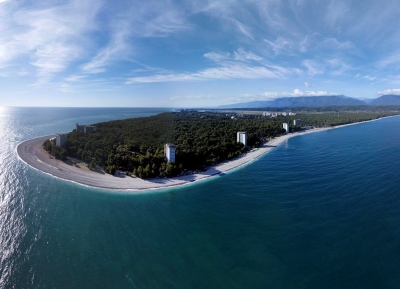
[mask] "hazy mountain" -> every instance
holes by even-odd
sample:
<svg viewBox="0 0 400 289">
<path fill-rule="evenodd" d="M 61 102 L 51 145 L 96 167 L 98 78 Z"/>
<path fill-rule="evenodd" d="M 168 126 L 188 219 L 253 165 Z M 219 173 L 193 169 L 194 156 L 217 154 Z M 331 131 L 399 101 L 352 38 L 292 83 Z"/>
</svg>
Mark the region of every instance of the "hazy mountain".
<svg viewBox="0 0 400 289">
<path fill-rule="evenodd" d="M 368 104 L 372 105 L 400 105 L 400 95 L 383 95 L 375 99 Z"/>
<path fill-rule="evenodd" d="M 334 95 L 332 96 L 315 96 L 293 97 L 284 97 L 268 101 L 257 101 L 241 103 L 226 105 L 219 106 L 219 108 L 252 108 L 275 107 L 314 107 L 337 106 L 351 106 L 366 105 L 366 102 L 361 100 L 341 95 Z"/>
</svg>

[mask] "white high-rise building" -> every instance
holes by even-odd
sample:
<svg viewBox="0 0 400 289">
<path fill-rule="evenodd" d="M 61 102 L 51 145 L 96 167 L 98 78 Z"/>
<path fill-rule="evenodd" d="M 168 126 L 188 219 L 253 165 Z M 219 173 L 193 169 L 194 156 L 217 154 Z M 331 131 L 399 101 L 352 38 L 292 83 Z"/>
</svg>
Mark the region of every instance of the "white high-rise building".
<svg viewBox="0 0 400 289">
<path fill-rule="evenodd" d="M 283 123 L 283 129 L 285 129 L 286 133 L 289 133 L 289 124 L 287 123 Z"/>
<path fill-rule="evenodd" d="M 247 144 L 247 133 L 245 132 L 237 132 L 237 142 L 239 142 L 246 146 Z"/>
<path fill-rule="evenodd" d="M 56 135 L 56 146 L 60 147 L 64 147 L 66 145 L 67 141 L 67 134 L 60 134 Z"/>
<path fill-rule="evenodd" d="M 175 145 L 171 143 L 166 143 L 168 144 L 165 144 L 164 152 L 165 156 L 166 157 L 168 162 L 172 162 L 175 163 L 175 157 L 176 149 Z"/>
<path fill-rule="evenodd" d="M 297 126 L 301 125 L 301 120 L 300 119 L 296 119 L 294 120 L 293 121 L 293 125 Z"/>
</svg>

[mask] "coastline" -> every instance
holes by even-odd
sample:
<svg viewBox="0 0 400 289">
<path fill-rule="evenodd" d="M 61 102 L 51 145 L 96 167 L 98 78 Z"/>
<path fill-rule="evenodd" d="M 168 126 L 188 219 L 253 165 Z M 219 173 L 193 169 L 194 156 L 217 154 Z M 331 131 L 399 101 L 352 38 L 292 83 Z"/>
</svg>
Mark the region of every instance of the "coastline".
<svg viewBox="0 0 400 289">
<path fill-rule="evenodd" d="M 267 143 L 236 158 L 216 165 L 208 168 L 205 172 L 171 178 L 157 179 L 149 179 L 145 180 L 135 177 L 120 175 L 111 175 L 93 171 L 68 164 L 62 160 L 58 160 L 48 154 L 42 147 L 43 142 L 48 139 L 54 136 L 52 135 L 40 137 L 25 141 L 17 145 L 16 152 L 20 160 L 29 165 L 35 169 L 54 177 L 86 186 L 103 189 L 125 191 L 145 191 L 161 189 L 191 184 L 200 181 L 209 179 L 216 176 L 233 170 L 246 165 L 257 159 L 290 138 L 307 134 L 324 131 L 367 122 L 379 120 L 384 118 L 324 128 L 315 128 L 304 132 L 287 134 L 274 138 Z"/>
</svg>

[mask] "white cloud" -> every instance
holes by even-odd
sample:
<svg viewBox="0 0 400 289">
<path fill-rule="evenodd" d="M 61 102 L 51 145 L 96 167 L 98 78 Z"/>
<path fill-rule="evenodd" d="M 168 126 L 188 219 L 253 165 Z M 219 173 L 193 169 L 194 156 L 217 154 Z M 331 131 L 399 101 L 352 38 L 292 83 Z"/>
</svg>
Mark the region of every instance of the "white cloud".
<svg viewBox="0 0 400 289">
<path fill-rule="evenodd" d="M 318 44 L 318 48 L 323 49 L 329 49 L 331 50 L 342 49 L 346 50 L 355 49 L 355 45 L 352 42 L 348 41 L 341 42 L 336 39 L 337 38 L 325 38 Z"/>
<path fill-rule="evenodd" d="M 362 78 L 369 80 L 369 81 L 373 81 L 377 78 L 372 76 L 366 75 Z"/>
<path fill-rule="evenodd" d="M 400 50 L 399 50 L 385 57 L 377 62 L 377 67 L 380 69 L 384 69 L 391 66 L 399 67 L 400 63 Z"/>
<path fill-rule="evenodd" d="M 161 1 L 136 1 L 132 6 L 131 1 L 128 1 L 126 7 L 130 7 L 121 16 L 125 21 L 129 21 L 132 35 L 140 37 L 165 37 L 177 32 L 187 31 L 192 29 L 194 27 L 186 20 L 187 14 L 178 4 L 171 0 Z"/>
<path fill-rule="evenodd" d="M 295 89 L 291 94 L 291 96 L 328 96 L 339 95 L 338 93 L 334 93 L 325 91 L 304 91 L 304 92 L 299 89 Z"/>
<path fill-rule="evenodd" d="M 400 89 L 387 89 L 389 90 L 378 91 L 377 94 L 380 95 L 400 95 Z"/>
<path fill-rule="evenodd" d="M 307 87 L 312 87 L 312 85 L 307 82 L 304 82 L 304 85 Z"/>
<path fill-rule="evenodd" d="M 325 69 L 323 65 L 314 61 L 310 60 L 303 60 L 302 65 L 306 67 L 308 71 L 308 74 L 312 76 L 319 74 L 323 74 Z"/>
<path fill-rule="evenodd" d="M 275 55 L 283 54 L 292 54 L 293 45 L 293 41 L 286 39 L 281 38 L 283 37 L 279 37 L 273 42 L 266 39 L 264 39 L 264 42 L 274 51 Z"/>
<path fill-rule="evenodd" d="M 250 30 L 247 26 L 240 22 L 236 20 L 232 20 L 236 25 L 238 29 L 242 34 L 251 39 L 254 40 L 254 38 L 250 31 Z"/>
<path fill-rule="evenodd" d="M 343 1 L 335 0 L 336 1 L 331 1 L 324 12 L 326 12 L 324 16 L 326 23 L 330 28 L 335 29 L 340 29 L 340 28 L 344 24 L 342 23 L 347 21 L 347 19 L 346 19 L 350 12 L 350 8 L 347 2 Z"/>
<path fill-rule="evenodd" d="M 263 99 L 273 99 L 278 98 L 284 96 L 286 96 L 290 93 L 274 92 L 265 92 L 263 95 Z"/>
<path fill-rule="evenodd" d="M 230 53 L 222 54 L 217 53 L 213 52 L 208 52 L 210 53 L 206 53 L 203 55 L 204 57 L 214 61 L 226 60 L 230 58 Z"/>
<path fill-rule="evenodd" d="M 24 68 L 23 68 L 17 72 L 18 75 L 24 77 L 22 76 L 27 76 L 31 74 Z"/>
<path fill-rule="evenodd" d="M 127 80 L 126 84 L 139 83 L 168 82 L 195 81 L 199 81 L 221 79 L 249 79 L 272 78 L 280 78 L 282 77 L 281 73 L 267 68 L 262 66 L 258 66 L 254 67 L 241 64 L 232 63 L 221 67 L 205 69 L 194 73 L 186 73 L 164 74 L 155 75 L 149 76 L 133 77 Z"/>
<path fill-rule="evenodd" d="M 25 68 L 30 65 L 36 68 L 37 86 L 47 83 L 56 75 L 66 71 L 72 65 L 76 65 L 84 59 L 90 59 L 79 66 L 85 73 L 97 73 L 105 71 L 114 62 L 120 60 L 130 60 L 133 50 L 132 37 L 165 37 L 178 31 L 189 30 L 192 26 L 186 22 L 186 16 L 183 10 L 172 1 L 149 1 L 133 3 L 127 2 L 109 6 L 107 2 L 92 0 L 72 0 L 62 4 L 56 4 L 49 1 L 22 9 L 15 4 L 8 10 L 0 11 L 0 15 L 13 15 L 2 19 L 0 30 L 4 27 L 8 29 L 0 34 L 0 68 L 17 63 Z M 101 37 L 93 37 L 101 30 Z M 24 62 L 19 62 L 20 58 L 24 58 Z"/>
<path fill-rule="evenodd" d="M 93 57 L 91 61 L 87 63 L 82 66 L 82 70 L 88 73 L 100 73 L 106 71 L 106 66 L 110 64 L 113 61 L 123 58 L 130 51 L 129 46 L 126 41 L 129 33 L 127 33 L 124 31 L 120 31 L 112 35 L 112 39 L 110 44 L 103 48 Z"/>
<path fill-rule="evenodd" d="M 237 50 L 239 51 L 234 52 L 234 58 L 235 60 L 244 61 L 250 60 L 259 61 L 263 59 L 263 58 L 251 52 L 246 52 L 242 49 L 244 48 L 241 48 Z"/>
<path fill-rule="evenodd" d="M 211 52 L 202 55 L 206 58 L 215 61 L 218 65 L 218 67 L 208 68 L 195 72 L 177 73 L 168 72 L 155 74 L 155 75 L 138 76 L 128 79 L 127 84 L 136 83 L 168 82 L 189 81 L 197 81 L 221 79 L 250 79 L 273 78 L 284 78 L 289 75 L 300 74 L 300 70 L 293 68 L 287 68 L 262 62 L 263 58 L 251 52 L 246 52 L 242 47 L 232 54 L 228 53 L 223 54 L 219 53 Z M 254 61 L 256 61 L 257 65 L 254 65 Z"/>
<path fill-rule="evenodd" d="M 40 85 L 49 81 L 54 74 L 64 71 L 73 62 L 84 55 L 85 35 L 94 28 L 94 18 L 100 6 L 96 1 L 89 0 L 85 2 L 75 0 L 63 5 L 54 6 L 46 9 L 21 9 L 13 12 L 14 16 L 6 19 L 10 24 L 20 27 L 0 36 L 0 63 L 6 64 L 21 57 L 29 57 L 29 64 L 36 68 L 36 75 L 38 79 L 36 85 Z"/>
<path fill-rule="evenodd" d="M 182 96 L 173 96 L 168 99 L 173 100 L 190 100 L 197 99 L 195 100 L 202 99 L 212 99 L 215 97 L 211 95 L 184 95 Z"/>
<path fill-rule="evenodd" d="M 312 36 L 306 35 L 305 35 L 303 40 L 299 43 L 299 51 L 302 53 L 306 53 L 308 50 L 311 45 L 312 47 L 312 44 L 313 40 L 314 40 Z"/>
<path fill-rule="evenodd" d="M 116 19 L 112 19 L 110 26 L 111 34 L 109 43 L 100 49 L 97 53 L 89 62 L 82 65 L 82 70 L 88 73 L 98 73 L 105 72 L 107 66 L 116 61 L 129 59 L 133 53 L 132 38 L 137 37 L 143 38 L 150 37 L 166 37 L 179 31 L 189 30 L 193 27 L 186 22 L 184 12 L 180 9 L 171 1 L 145 1 L 135 3 L 135 5 L 129 5 L 127 11 L 118 11 L 117 15 L 120 16 Z"/>
<path fill-rule="evenodd" d="M 232 61 L 234 60 L 243 62 L 250 61 L 261 61 L 263 58 L 257 55 L 252 52 L 247 52 L 242 48 L 240 48 L 232 54 L 228 53 L 221 54 L 223 53 L 210 52 L 206 53 L 203 55 L 204 57 L 214 61 Z"/>
<path fill-rule="evenodd" d="M 86 75 L 71 75 L 65 79 L 65 81 L 70 82 L 76 82 L 80 81 L 88 76 Z"/>
<path fill-rule="evenodd" d="M 343 61 L 339 59 L 335 58 L 336 59 L 331 59 L 327 60 L 328 65 L 332 68 L 334 69 L 331 73 L 334 75 L 341 75 L 348 71 L 348 70 L 352 69 L 352 67 Z"/>
<path fill-rule="evenodd" d="M 291 97 L 310 96 L 328 96 L 339 95 L 341 94 L 331 92 L 323 91 L 302 91 L 299 89 L 294 89 L 293 92 L 265 92 L 263 95 L 269 99 L 272 99 L 282 97 Z"/>
<path fill-rule="evenodd" d="M 336 54 L 340 50 L 345 52 L 346 54 L 351 52 L 354 54 L 356 49 L 355 44 L 350 41 L 340 41 L 336 38 L 332 37 L 322 37 L 321 34 L 314 33 L 310 35 L 310 34 L 304 36 L 303 40 L 295 42 L 299 44 L 292 44 L 293 48 L 298 46 L 301 53 L 314 52 L 314 53 L 318 52 L 322 52 L 327 53 L 327 51 Z"/>
</svg>

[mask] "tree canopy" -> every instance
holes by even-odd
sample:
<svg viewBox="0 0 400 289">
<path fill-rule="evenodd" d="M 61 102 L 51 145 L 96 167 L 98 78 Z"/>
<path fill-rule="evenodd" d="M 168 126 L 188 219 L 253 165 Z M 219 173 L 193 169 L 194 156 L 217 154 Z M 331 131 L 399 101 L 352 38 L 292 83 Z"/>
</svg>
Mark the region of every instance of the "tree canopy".
<svg viewBox="0 0 400 289">
<path fill-rule="evenodd" d="M 282 126 L 283 121 L 290 123 L 292 131 L 298 131 L 302 128 L 293 125 L 293 119 L 301 119 L 302 126 L 326 127 L 374 119 L 393 114 L 395 112 L 360 112 L 302 113 L 295 116 L 279 116 L 275 118 L 269 118 L 258 115 L 237 115 L 233 119 L 230 114 L 211 112 L 182 111 L 173 113 L 164 113 L 154 116 L 113 121 L 95 124 L 97 131 L 85 133 L 74 131 L 68 134 L 68 141 L 65 149 L 55 149 L 55 145 L 46 141 L 44 145 L 45 149 L 59 158 L 65 157 L 66 155 L 80 159 L 90 164 L 91 169 L 99 165 L 112 175 L 117 170 L 122 170 L 141 178 L 168 177 L 200 170 L 204 170 L 206 166 L 214 164 L 231 159 L 243 153 L 249 148 L 258 146 L 269 139 L 285 133 Z M 164 156 L 164 143 L 174 143 L 176 147 L 176 163 L 167 163 Z M 238 131 L 247 131 L 248 138 L 247 147 L 237 142 L 236 135 Z"/>
</svg>

